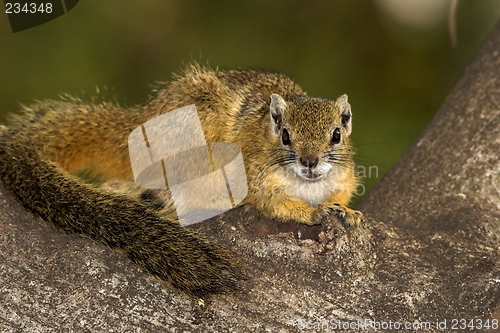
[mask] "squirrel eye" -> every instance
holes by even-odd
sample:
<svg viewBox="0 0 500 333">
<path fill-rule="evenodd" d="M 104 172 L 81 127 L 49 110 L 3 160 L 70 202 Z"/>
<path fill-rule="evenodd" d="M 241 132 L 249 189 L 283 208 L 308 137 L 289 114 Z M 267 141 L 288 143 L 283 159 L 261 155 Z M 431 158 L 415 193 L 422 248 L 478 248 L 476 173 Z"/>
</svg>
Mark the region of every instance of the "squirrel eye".
<svg viewBox="0 0 500 333">
<path fill-rule="evenodd" d="M 341 138 L 340 129 L 338 128 L 336 128 L 333 132 L 331 140 L 331 144 L 335 144 L 339 143 Z"/>
<path fill-rule="evenodd" d="M 283 145 L 290 145 L 291 143 L 290 136 L 287 130 L 285 129 L 283 129 L 282 134 L 282 141 Z"/>
</svg>

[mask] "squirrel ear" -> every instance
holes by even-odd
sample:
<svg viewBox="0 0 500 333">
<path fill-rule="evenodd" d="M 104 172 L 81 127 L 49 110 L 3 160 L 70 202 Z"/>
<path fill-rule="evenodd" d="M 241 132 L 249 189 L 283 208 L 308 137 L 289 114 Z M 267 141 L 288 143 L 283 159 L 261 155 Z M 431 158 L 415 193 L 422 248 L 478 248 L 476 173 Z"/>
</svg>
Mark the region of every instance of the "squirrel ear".
<svg viewBox="0 0 500 333">
<path fill-rule="evenodd" d="M 336 103 L 340 109 L 341 121 L 342 125 L 344 128 L 348 136 L 351 134 L 352 130 L 352 118 L 351 107 L 349 103 L 348 102 L 348 96 L 345 94 L 337 98 Z"/>
<path fill-rule="evenodd" d="M 287 105 L 285 101 L 280 95 L 276 94 L 272 94 L 271 96 L 270 109 L 271 123 L 273 131 L 275 135 L 279 135 L 279 132 L 281 128 L 282 122 L 282 114 L 285 110 Z"/>
</svg>

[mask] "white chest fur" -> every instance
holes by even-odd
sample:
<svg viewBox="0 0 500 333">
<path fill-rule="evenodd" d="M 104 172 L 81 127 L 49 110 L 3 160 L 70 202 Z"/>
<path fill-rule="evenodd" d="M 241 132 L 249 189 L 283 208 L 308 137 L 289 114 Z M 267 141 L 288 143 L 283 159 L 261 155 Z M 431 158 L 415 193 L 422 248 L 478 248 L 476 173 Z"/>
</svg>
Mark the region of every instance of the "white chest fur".
<svg viewBox="0 0 500 333">
<path fill-rule="evenodd" d="M 293 181 L 289 182 L 289 186 L 287 186 L 287 191 L 288 195 L 295 197 L 306 202 L 312 206 L 316 207 L 319 204 L 325 201 L 326 198 L 332 193 L 336 192 L 339 188 L 339 184 L 330 178 L 326 178 L 318 181 L 309 181 L 305 180 L 295 177 Z"/>
<path fill-rule="evenodd" d="M 310 205 L 316 207 L 321 203 L 325 201 L 330 194 L 345 190 L 345 181 L 348 175 L 348 171 L 342 169 L 338 169 L 327 164 L 324 164 L 322 170 L 321 170 L 326 176 L 319 180 L 315 181 L 310 181 L 296 175 L 300 172 L 299 168 L 289 173 L 285 176 L 286 180 L 286 189 L 287 195 L 297 198 L 306 202 Z"/>
</svg>

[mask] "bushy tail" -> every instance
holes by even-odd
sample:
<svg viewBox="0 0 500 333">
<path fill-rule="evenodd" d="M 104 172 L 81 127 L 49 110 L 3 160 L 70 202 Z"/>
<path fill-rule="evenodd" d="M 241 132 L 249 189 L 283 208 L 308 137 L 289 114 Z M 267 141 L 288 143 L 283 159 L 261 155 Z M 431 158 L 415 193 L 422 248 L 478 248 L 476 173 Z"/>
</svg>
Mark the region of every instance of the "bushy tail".
<svg viewBox="0 0 500 333">
<path fill-rule="evenodd" d="M 42 147 L 28 137 L 22 128 L 7 130 L 0 137 L 0 178 L 5 186 L 23 206 L 34 214 L 68 233 L 86 236 L 105 244 L 111 248 L 125 254 L 139 266 L 160 279 L 192 296 L 203 298 L 216 293 L 222 293 L 236 289 L 238 280 L 242 278 L 243 274 L 230 252 L 221 246 L 211 242 L 197 232 L 180 227 L 175 221 L 170 221 L 157 215 L 151 208 L 133 197 L 107 192 L 83 183 L 78 179 L 63 170 L 44 156 Z"/>
</svg>

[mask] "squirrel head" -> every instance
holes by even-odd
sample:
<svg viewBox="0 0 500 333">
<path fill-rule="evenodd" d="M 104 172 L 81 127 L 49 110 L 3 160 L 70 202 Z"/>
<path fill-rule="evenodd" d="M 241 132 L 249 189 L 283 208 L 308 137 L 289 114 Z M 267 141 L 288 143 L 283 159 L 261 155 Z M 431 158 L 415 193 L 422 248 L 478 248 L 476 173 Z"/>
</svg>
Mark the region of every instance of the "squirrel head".
<svg viewBox="0 0 500 333">
<path fill-rule="evenodd" d="M 351 110 L 347 95 L 343 95 L 335 101 L 317 98 L 301 97 L 287 101 L 277 94 L 272 94 L 270 105 L 270 122 L 272 135 L 276 138 L 277 151 L 280 151 L 275 158 L 280 160 L 281 165 L 291 167 L 295 175 L 307 181 L 316 181 L 322 179 L 335 167 L 345 168 L 351 166 L 352 152 L 349 137 L 352 131 L 352 117 Z"/>
</svg>

